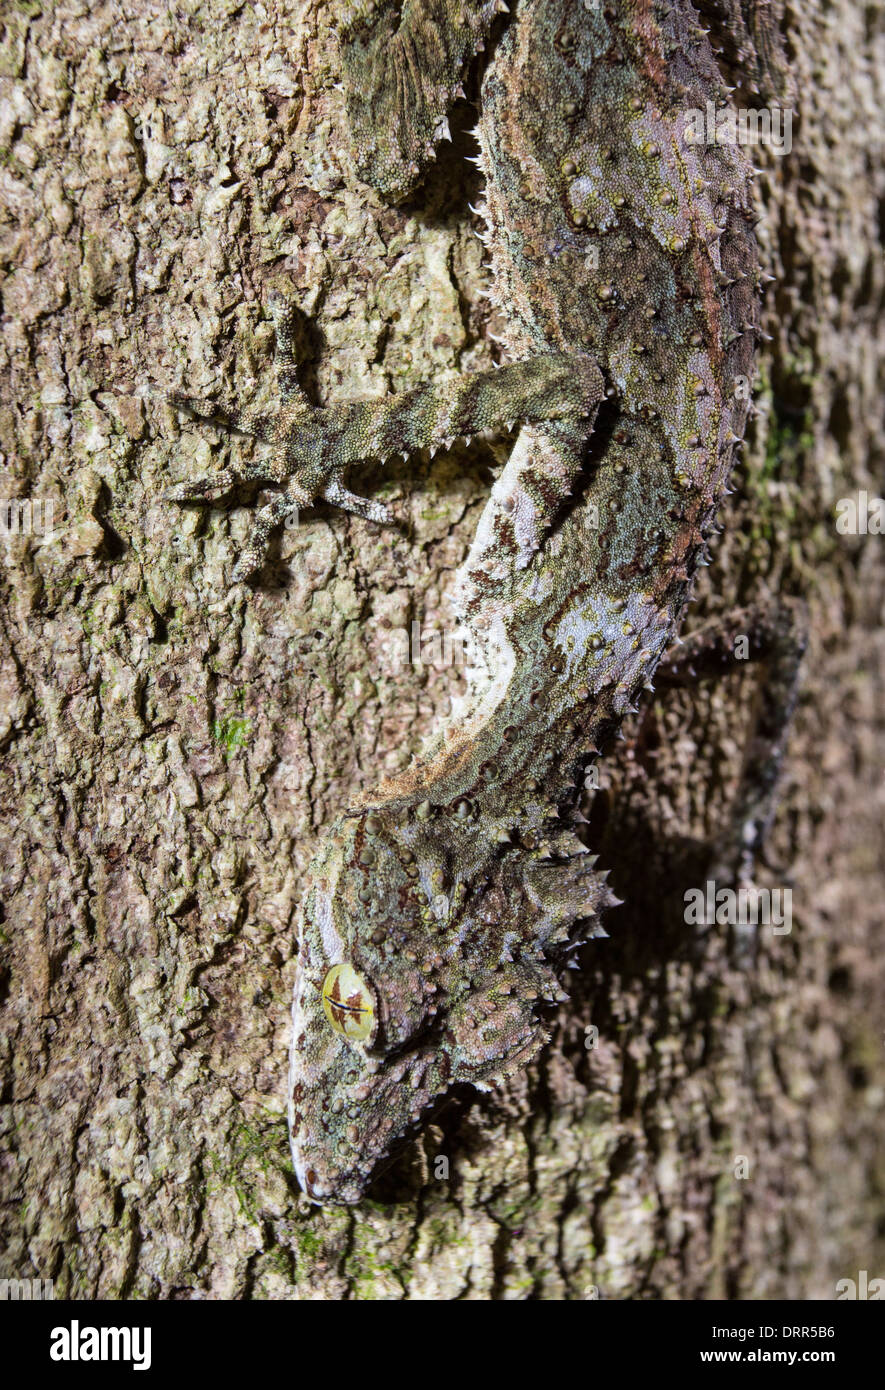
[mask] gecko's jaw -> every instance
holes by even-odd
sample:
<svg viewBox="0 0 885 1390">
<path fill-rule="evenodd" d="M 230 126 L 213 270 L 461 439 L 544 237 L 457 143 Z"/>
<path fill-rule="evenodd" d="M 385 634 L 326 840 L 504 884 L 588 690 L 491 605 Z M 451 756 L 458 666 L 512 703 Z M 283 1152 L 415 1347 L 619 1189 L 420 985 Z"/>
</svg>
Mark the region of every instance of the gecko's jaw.
<svg viewBox="0 0 885 1390">
<path fill-rule="evenodd" d="M 438 1049 L 428 1046 L 374 1069 L 368 1065 L 359 1066 L 359 1055 L 342 1042 L 342 1051 L 322 1077 L 314 1075 L 309 1104 L 289 1117 L 294 1171 L 307 1198 L 319 1204 L 350 1204 L 359 1201 L 394 1143 L 417 1121 L 430 1103 L 448 1088 L 448 1078 Z M 292 1071 L 292 1093 L 298 1105 L 307 1094 L 307 1072 L 294 1064 Z M 347 1084 L 342 1075 L 357 1079 Z M 348 1069 L 343 1075 L 340 1064 Z"/>
<path fill-rule="evenodd" d="M 296 1155 L 293 1149 L 293 1161 L 298 1182 L 307 1198 L 316 1205 L 341 1204 L 354 1204 L 362 1198 L 364 1185 L 358 1174 L 348 1174 L 342 1171 L 323 1166 L 323 1155 L 309 1151 L 303 1155 Z"/>
</svg>

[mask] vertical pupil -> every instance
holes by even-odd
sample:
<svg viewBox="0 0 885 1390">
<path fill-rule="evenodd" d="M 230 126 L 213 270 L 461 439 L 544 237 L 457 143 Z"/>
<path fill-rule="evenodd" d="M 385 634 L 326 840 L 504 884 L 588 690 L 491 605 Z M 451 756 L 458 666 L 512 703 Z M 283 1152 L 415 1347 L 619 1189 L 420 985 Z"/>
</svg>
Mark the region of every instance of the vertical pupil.
<svg viewBox="0 0 885 1390">
<path fill-rule="evenodd" d="M 322 1007 L 327 1020 L 335 1032 L 353 1041 L 365 1041 L 374 1030 L 375 1016 L 374 996 L 365 981 L 349 962 L 331 966 L 322 985 Z"/>
</svg>

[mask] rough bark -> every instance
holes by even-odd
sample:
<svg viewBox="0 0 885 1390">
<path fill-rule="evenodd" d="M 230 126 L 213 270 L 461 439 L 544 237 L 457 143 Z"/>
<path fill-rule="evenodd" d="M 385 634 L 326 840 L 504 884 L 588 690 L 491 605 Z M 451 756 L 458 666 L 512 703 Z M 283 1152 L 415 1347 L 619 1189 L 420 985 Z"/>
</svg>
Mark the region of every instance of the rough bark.
<svg viewBox="0 0 885 1390">
<path fill-rule="evenodd" d="M 697 883 L 703 845 L 724 821 L 752 711 L 754 676 L 653 699 L 609 757 L 587 830 L 626 902 L 610 919 L 611 940 L 588 947 L 543 1059 L 500 1095 L 456 1094 L 354 1210 L 315 1210 L 300 1200 L 287 1154 L 284 1103 L 297 884 L 321 829 L 351 792 L 406 761 L 459 685 L 458 665 L 395 665 L 390 640 L 413 620 L 444 632 L 451 573 L 465 553 L 502 446 L 481 444 L 371 478 L 404 518 L 395 532 L 320 509 L 283 534 L 255 592 L 225 586 L 250 522 L 248 507 L 185 509 L 161 501 L 163 489 L 251 446 L 183 423 L 160 397 L 171 386 L 244 399 L 270 390 L 271 328 L 260 307 L 271 282 L 294 289 L 305 312 L 305 384 L 324 403 L 491 362 L 482 251 L 468 203 L 475 200 L 466 102 L 422 201 L 394 212 L 349 175 L 330 8 L 316 3 L 299 19 L 283 5 L 4 1 L 0 15 L 0 229 L 3 497 L 52 500 L 54 534 L 4 537 L 0 730 L 2 790 L 2 1277 L 53 1277 L 57 1294 L 84 1297 L 432 1298 L 833 1297 L 836 1279 L 883 1271 L 883 1087 L 882 664 L 883 537 L 836 533 L 837 499 L 882 489 L 885 28 L 881 11 L 853 0 L 805 0 L 785 16 L 795 82 L 793 154 L 760 153 L 763 250 L 772 270 L 755 419 L 724 528 L 691 620 L 775 590 L 808 596 L 813 636 L 772 845 L 766 884 L 793 887 L 793 931 L 744 946 L 723 927 L 700 932 L 683 921 L 683 892 Z"/>
</svg>

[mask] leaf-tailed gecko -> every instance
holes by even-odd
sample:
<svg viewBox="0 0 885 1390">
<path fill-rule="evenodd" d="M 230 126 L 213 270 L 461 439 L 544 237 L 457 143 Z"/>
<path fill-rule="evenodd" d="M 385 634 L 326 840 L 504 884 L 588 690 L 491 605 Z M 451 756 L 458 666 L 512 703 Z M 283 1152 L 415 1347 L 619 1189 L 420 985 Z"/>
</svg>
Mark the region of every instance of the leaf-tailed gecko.
<svg viewBox="0 0 885 1390">
<path fill-rule="evenodd" d="M 269 530 L 292 510 L 321 499 L 383 523 L 385 507 L 347 491 L 344 471 L 357 464 L 521 421 L 517 442 L 490 496 L 458 579 L 457 608 L 472 642 L 471 688 L 424 756 L 364 797 L 326 831 L 303 892 L 289 1087 L 289 1121 L 294 1164 L 305 1193 L 317 1202 L 355 1202 L 396 1140 L 456 1081 L 487 1089 L 531 1059 L 545 1043 L 544 1009 L 563 996 L 558 976 L 613 901 L 605 876 L 567 818 L 575 778 L 634 707 L 675 635 L 744 431 L 754 356 L 759 281 L 747 158 L 741 149 L 693 140 L 686 112 L 729 99 L 705 30 L 688 0 L 518 0 L 511 15 L 501 0 L 365 0 L 340 39 L 348 115 L 358 175 L 395 200 L 413 191 L 440 139 L 469 63 L 494 34 L 482 79 L 478 138 L 494 299 L 506 315 L 503 367 L 386 399 L 314 408 L 296 384 L 291 308 L 275 300 L 280 409 L 264 417 L 179 395 L 173 398 L 204 418 L 221 416 L 277 446 L 261 476 L 281 487 L 258 517 L 237 575 L 260 567 Z M 751 848 L 765 832 L 772 768 L 793 693 L 795 662 L 785 661 L 771 715 L 771 747 L 750 780 L 742 827 Z M 177 499 L 218 497 L 244 475 L 233 471 L 175 490 Z"/>
</svg>

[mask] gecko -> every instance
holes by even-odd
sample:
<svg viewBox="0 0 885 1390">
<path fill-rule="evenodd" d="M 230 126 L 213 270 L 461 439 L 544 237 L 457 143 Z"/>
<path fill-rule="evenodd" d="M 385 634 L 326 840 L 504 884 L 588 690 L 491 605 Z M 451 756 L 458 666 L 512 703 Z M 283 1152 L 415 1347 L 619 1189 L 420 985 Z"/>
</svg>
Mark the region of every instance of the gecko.
<svg viewBox="0 0 885 1390">
<path fill-rule="evenodd" d="M 395 203 L 414 193 L 448 128 L 447 116 L 478 53 L 482 67 L 476 135 L 493 300 L 505 316 L 500 366 L 382 399 L 313 406 L 297 384 L 293 307 L 277 295 L 268 305 L 275 321 L 279 410 L 263 414 L 175 393 L 171 399 L 203 419 L 220 419 L 276 446 L 270 461 L 180 485 L 175 500 L 215 500 L 247 476 L 279 488 L 258 514 L 233 576 L 240 579 L 261 568 L 270 531 L 296 509 L 323 501 L 383 524 L 391 515 L 380 503 L 347 490 L 346 475 L 362 462 L 450 443 L 452 438 L 521 426 L 457 577 L 455 605 L 470 651 L 467 691 L 420 757 L 358 799 L 327 828 L 307 874 L 299 914 L 288 1109 L 293 1164 L 303 1191 L 315 1204 L 357 1203 L 392 1147 L 455 1082 L 489 1090 L 533 1059 L 549 1038 L 545 1021 L 580 946 L 605 932 L 603 917 L 618 901 L 576 826 L 575 782 L 636 706 L 676 637 L 745 429 L 758 328 L 760 276 L 747 152 L 690 138 L 685 112 L 730 100 L 705 28 L 687 0 L 497 0 L 357 0 L 339 36 L 354 173 Z M 759 653 L 781 640 L 765 755 L 757 754 L 741 809 L 743 848 L 751 851 L 764 837 L 801 646 L 775 618 L 759 621 Z M 734 33 L 743 33 L 743 6 L 732 0 Z"/>
</svg>

